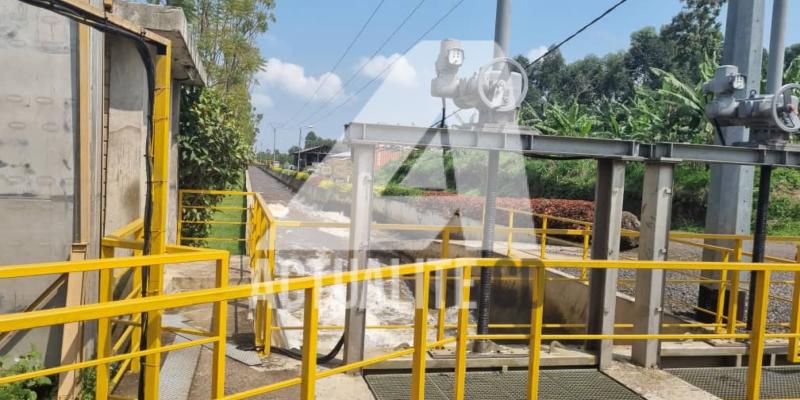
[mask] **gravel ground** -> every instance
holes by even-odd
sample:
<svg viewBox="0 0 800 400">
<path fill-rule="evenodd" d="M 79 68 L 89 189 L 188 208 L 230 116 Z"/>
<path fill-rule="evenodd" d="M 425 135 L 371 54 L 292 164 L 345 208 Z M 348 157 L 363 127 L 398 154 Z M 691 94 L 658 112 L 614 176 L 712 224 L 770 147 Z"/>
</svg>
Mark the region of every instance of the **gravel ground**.
<svg viewBox="0 0 800 400">
<path fill-rule="evenodd" d="M 768 323 L 788 323 L 791 315 L 791 300 L 793 289 L 794 273 L 784 272 L 771 273 L 770 296 L 768 308 Z M 665 288 L 665 301 L 667 309 L 675 314 L 693 317 L 695 313 L 692 306 L 697 304 L 698 290 L 698 284 L 694 283 L 668 282 Z M 702 255 L 700 248 L 679 244 L 671 244 L 669 254 L 670 260 L 683 260 L 687 261 L 700 260 Z M 767 243 L 767 255 L 789 259 L 795 259 L 796 246 L 789 244 L 788 243 Z M 633 281 L 626 281 L 635 279 L 635 271 L 627 269 L 619 269 L 619 292 L 634 296 Z M 682 272 L 672 271 L 667 271 L 667 280 L 693 279 L 685 274 L 700 275 L 700 270 Z M 740 285 L 740 296 L 746 296 L 747 294 L 749 276 L 745 275 L 741 278 L 746 281 Z M 637 254 L 635 249 L 621 254 L 621 258 L 636 259 Z M 770 326 L 769 331 L 780 331 L 785 329 L 775 326 Z M 745 250 L 750 251 L 750 243 L 745 243 Z"/>
</svg>

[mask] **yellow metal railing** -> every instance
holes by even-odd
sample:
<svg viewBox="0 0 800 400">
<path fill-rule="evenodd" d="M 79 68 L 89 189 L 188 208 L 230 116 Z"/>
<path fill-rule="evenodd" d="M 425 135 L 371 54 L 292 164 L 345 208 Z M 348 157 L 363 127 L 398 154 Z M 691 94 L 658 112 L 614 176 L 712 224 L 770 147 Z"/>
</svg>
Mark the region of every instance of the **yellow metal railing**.
<svg viewBox="0 0 800 400">
<path fill-rule="evenodd" d="M 179 196 L 182 202 L 180 207 L 192 207 L 183 204 L 185 194 L 202 196 L 207 195 L 242 196 L 248 198 L 248 212 L 247 233 L 245 238 L 226 239 L 246 241 L 246 253 L 249 257 L 253 282 L 266 282 L 279 278 L 275 269 L 279 230 L 283 228 L 350 228 L 348 223 L 332 222 L 281 220 L 274 217 L 269 210 L 267 204 L 259 193 L 204 190 L 182 190 Z M 547 240 L 581 247 L 580 259 L 588 260 L 593 224 L 590 222 L 514 209 L 498 208 L 508 214 L 508 224 L 496 228 L 497 234 L 506 234 L 507 257 L 515 256 L 515 234 L 533 237 L 539 241 L 539 259 L 547 259 Z M 695 284 L 716 285 L 720 293 L 712 310 L 693 304 L 684 304 L 690 308 L 713 318 L 715 322 L 677 324 L 683 327 L 708 328 L 718 333 L 735 333 L 737 327 L 743 326 L 744 322 L 737 320 L 738 304 L 742 284 L 739 276 L 723 268 L 718 279 L 704 277 L 688 271 L 675 271 L 685 277 L 681 279 L 667 279 L 666 284 Z M 719 253 L 723 262 L 738 263 L 751 254 L 743 250 L 744 241 L 751 240 L 751 236 L 741 235 L 671 232 L 670 241 Z M 263 355 L 269 355 L 273 331 L 298 329 L 290 326 L 273 326 L 273 303 L 269 296 L 259 296 L 256 300 L 254 327 L 256 349 L 260 349 Z M 451 254 L 451 238 L 452 234 L 469 232 L 479 234 L 483 231 L 480 226 L 455 226 L 392 224 L 373 224 L 372 229 L 376 230 L 441 232 L 441 259 L 449 259 Z M 446 320 L 447 281 L 457 279 L 440 272 L 431 278 L 437 285 L 437 341 L 444 338 L 445 329 L 449 327 Z M 538 220 L 539 228 L 525 227 L 514 227 L 516 215 L 524 215 Z M 583 268 L 576 278 L 556 277 L 546 278 L 552 280 L 588 282 L 588 269 Z M 413 329 L 413 324 L 368 326 L 368 329 Z M 800 237 L 772 236 L 767 240 L 797 243 L 800 250 Z M 715 240 L 732 242 L 733 247 L 716 246 L 692 240 Z M 790 281 L 777 281 L 772 284 L 794 285 L 796 293 L 800 292 L 800 279 Z M 798 261 L 767 256 L 767 262 L 794 263 Z M 639 232 L 623 229 L 622 236 L 638 237 Z M 571 225 L 573 228 L 551 228 L 551 222 Z M 620 285 L 633 286 L 633 279 L 619 279 Z M 792 321 L 783 321 L 769 325 L 786 328 Z M 793 299 L 772 296 L 772 300 L 795 303 Z M 489 326 L 493 328 L 518 328 L 501 324 Z M 575 241 L 565 241 L 565 237 L 576 237 Z M 501 277 L 512 280 L 520 279 L 515 277 Z M 628 328 L 623 324 L 618 328 Z"/>
<path fill-rule="evenodd" d="M 800 329 L 795 320 L 789 333 L 766 333 L 767 295 L 771 272 L 800 272 L 800 265 L 785 263 L 760 264 L 748 263 L 509 259 L 480 259 L 468 258 L 444 260 L 264 282 L 248 285 L 226 286 L 227 253 L 223 251 L 188 251 L 173 247 L 174 254 L 14 266 L 0 269 L 0 279 L 59 273 L 92 271 L 109 272 L 117 269 L 140 268 L 145 265 L 213 261 L 217 272 L 217 287 L 188 292 L 112 300 L 95 304 L 0 315 L 0 332 L 29 329 L 77 322 L 98 321 L 100 327 L 109 326 L 113 320 L 145 312 L 149 313 L 201 304 L 214 304 L 215 321 L 211 331 L 205 332 L 201 339 L 165 346 L 160 344 L 143 349 L 131 348 L 127 351 L 114 354 L 107 350 L 107 342 L 99 343 L 97 358 L 76 363 L 0 378 L 0 385 L 90 367 L 107 368 L 109 364 L 198 345 L 209 344 L 214 348 L 211 379 L 212 398 L 241 399 L 296 385 L 300 386 L 301 399 L 313 399 L 316 381 L 333 375 L 379 363 L 396 357 L 411 356 L 412 366 L 411 398 L 423 400 L 427 349 L 456 343 L 454 394 L 456 399 L 464 398 L 468 341 L 479 339 L 508 340 L 526 340 L 529 345 L 529 379 L 527 398 L 536 399 L 538 395 L 541 344 L 546 341 L 623 340 L 654 340 L 719 339 L 748 340 L 750 354 L 763 354 L 766 339 L 784 338 L 790 341 L 790 360 L 799 361 L 796 352 Z M 755 298 L 754 327 L 750 333 L 604 334 L 543 334 L 544 293 L 547 283 L 546 268 L 624 268 L 636 270 L 657 269 L 680 271 L 703 270 L 758 271 Z M 413 276 L 420 288 L 414 311 L 414 347 L 329 369 L 317 369 L 316 356 L 319 294 L 323 287 L 370 280 L 393 279 L 402 276 Z M 237 393 L 224 393 L 226 302 L 251 296 L 266 296 L 290 291 L 303 291 L 305 295 L 303 321 L 303 355 L 300 376 Z M 475 335 L 469 332 L 468 311 L 473 268 L 527 268 L 532 289 L 531 321 L 528 333 Z M 461 292 L 455 336 L 433 341 L 428 339 L 428 297 L 432 275 L 441 271 L 461 271 L 457 289 Z M 747 399 L 758 399 L 761 382 L 762 357 L 749 357 L 747 373 Z M 132 243 L 124 248 L 138 249 L 138 243 Z M 106 398 L 102 392 L 98 398 Z"/>
</svg>

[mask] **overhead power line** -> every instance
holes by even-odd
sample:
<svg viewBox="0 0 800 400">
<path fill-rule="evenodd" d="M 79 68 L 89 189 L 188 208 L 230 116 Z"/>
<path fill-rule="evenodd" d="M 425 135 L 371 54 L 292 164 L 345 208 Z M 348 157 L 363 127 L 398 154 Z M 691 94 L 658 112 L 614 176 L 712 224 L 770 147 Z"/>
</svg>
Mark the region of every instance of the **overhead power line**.
<svg viewBox="0 0 800 400">
<path fill-rule="evenodd" d="M 549 49 L 543 54 L 527 64 L 525 67 L 526 71 L 537 62 L 543 59 L 557 50 L 563 45 L 570 41 L 590 27 L 604 18 L 620 6 L 629 0 L 620 0 L 611 7 L 569 36 Z"/>
<path fill-rule="evenodd" d="M 406 16 L 402 21 L 381 44 L 377 49 L 375 49 L 365 63 L 364 63 L 352 74 L 348 78 L 335 94 L 323 101 L 323 102 L 316 110 L 301 120 L 298 124 L 299 125 L 310 119 L 317 114 L 329 104 L 333 102 L 358 75 L 366 67 L 367 63 L 380 53 L 383 49 L 397 34 L 421 7 L 427 0 L 420 0 L 417 4 Z"/>
<path fill-rule="evenodd" d="M 358 90 L 351 94 L 348 98 L 321 117 L 313 121 L 313 125 L 323 120 L 331 115 L 345 105 L 350 100 L 355 97 L 384 75 L 388 71 L 390 71 L 395 63 L 402 58 L 402 56 L 394 59 L 378 74 L 363 85 Z M 432 25 L 424 32 L 410 45 L 402 51 L 402 54 L 406 54 L 421 41 L 442 22 L 465 1 L 463 0 L 459 0 L 444 14 Z"/>
<path fill-rule="evenodd" d="M 312 100 L 315 99 L 320 90 L 324 85 L 333 72 L 335 72 L 338 67 L 357 41 L 359 39 L 375 16 L 386 0 L 381 0 L 373 10 L 369 17 L 362 25 L 357 33 L 350 42 L 338 59 L 330 69 L 330 73 L 324 75 L 322 79 L 317 86 L 311 97 L 309 97 L 303 105 L 297 109 L 297 111 L 286 121 L 292 121 L 299 115 L 301 111 L 305 109 Z"/>
</svg>

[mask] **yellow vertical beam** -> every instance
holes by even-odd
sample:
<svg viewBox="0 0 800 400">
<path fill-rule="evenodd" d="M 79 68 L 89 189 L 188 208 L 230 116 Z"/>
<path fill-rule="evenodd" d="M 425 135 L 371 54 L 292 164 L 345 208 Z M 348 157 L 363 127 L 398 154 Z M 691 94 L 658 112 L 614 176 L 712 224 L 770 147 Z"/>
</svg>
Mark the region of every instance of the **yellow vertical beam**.
<svg viewBox="0 0 800 400">
<path fill-rule="evenodd" d="M 270 355 L 271 351 L 272 319 L 273 320 L 271 304 L 267 298 L 262 300 L 263 316 L 263 341 L 264 349 L 262 353 L 265 356 Z M 268 268 L 266 272 L 266 280 L 271 280 L 275 273 L 276 259 L 277 223 L 276 225 L 273 220 L 269 225 L 268 248 L 267 252 L 268 258 Z"/>
<path fill-rule="evenodd" d="M 227 317 L 227 300 L 216 302 L 214 308 L 213 334 L 217 339 L 213 345 L 211 395 L 213 399 L 224 397 L 225 375 L 225 360 Z M 228 270 L 229 258 L 226 256 L 218 260 L 216 264 L 216 288 L 223 288 L 228 286 Z"/>
<path fill-rule="evenodd" d="M 758 400 L 760 396 L 763 358 L 767 320 L 767 312 L 769 292 L 770 271 L 760 271 L 755 273 L 756 285 L 755 293 L 750 294 L 755 296 L 752 329 L 750 335 L 749 355 L 748 360 L 746 398 L 749 400 Z"/>
<path fill-rule="evenodd" d="M 736 271 L 731 277 L 730 294 L 728 306 L 728 312 L 727 331 L 732 334 L 736 332 L 736 327 L 738 311 L 738 304 L 740 281 L 740 272 Z M 734 262 L 741 262 L 743 254 L 743 243 L 742 239 L 736 239 L 734 242 L 734 247 L 733 254 Z"/>
<path fill-rule="evenodd" d="M 446 227 L 446 228 L 443 229 L 442 236 L 442 240 L 441 257 L 442 259 L 446 259 L 450 258 L 449 252 L 450 240 L 450 229 Z"/>
<path fill-rule="evenodd" d="M 109 318 L 100 318 L 98 322 L 97 340 L 96 345 L 97 358 L 103 358 L 111 355 L 111 322 Z M 109 383 L 110 381 L 110 368 L 108 364 L 101 364 L 96 367 L 96 378 L 95 399 L 106 399 L 110 393 Z M 99 284 L 98 303 L 108 302 L 112 300 L 112 276 L 113 270 L 109 269 L 104 269 L 99 272 Z M 109 259 L 114 257 L 114 248 L 103 246 L 101 252 L 102 259 Z"/>
<path fill-rule="evenodd" d="M 469 316 L 469 306 L 470 290 L 472 282 L 471 275 L 471 266 L 466 266 L 462 268 L 461 287 L 461 297 L 458 302 L 457 343 L 456 352 L 454 400 L 464 400 L 466 382 L 466 367 L 467 351 L 468 345 L 467 340 Z"/>
<path fill-rule="evenodd" d="M 798 315 L 800 312 L 800 272 L 794 272 L 794 288 L 792 298 L 792 310 L 790 318 L 790 332 L 796 334 L 800 334 L 800 316 Z M 789 339 L 789 344 L 787 354 L 787 359 L 789 362 L 796 363 L 800 362 L 800 339 L 794 337 Z"/>
<path fill-rule="evenodd" d="M 719 285 L 715 319 L 715 331 L 718 333 L 723 333 L 727 329 L 723 322 L 724 307 L 726 298 L 725 294 L 729 271 L 727 270 L 722 270 L 719 280 Z M 724 251 L 722 261 L 726 263 L 730 261 L 730 251 Z M 734 271 L 734 273 L 738 273 L 738 271 Z"/>
<path fill-rule="evenodd" d="M 534 267 L 531 286 L 533 287 L 532 305 L 530 327 L 529 350 L 529 375 L 527 391 L 528 399 L 538 400 L 541 345 L 542 326 L 544 309 L 544 289 L 546 272 L 544 267 Z"/>
<path fill-rule="evenodd" d="M 790 332 L 796 334 L 800 334 L 800 307 L 800 272 L 794 272 L 794 285 L 792 299 L 792 312 L 790 318 Z M 789 362 L 796 363 L 800 362 L 800 338 L 794 337 L 789 339 L 789 344 L 787 354 L 787 359 Z M 800 264 L 800 242 L 797 246 L 795 261 Z"/>
<path fill-rule="evenodd" d="M 544 216 L 542 222 L 542 234 L 540 244 L 540 257 L 541 259 L 545 259 L 546 253 L 546 244 L 547 234 L 548 220 L 547 216 Z"/>
<path fill-rule="evenodd" d="M 141 339 L 142 335 L 141 318 L 141 314 L 135 314 L 130 318 L 139 325 L 134 325 L 131 336 L 130 343 L 130 347 L 131 351 L 136 351 L 141 350 Z M 141 298 L 141 290 L 143 283 L 143 275 L 141 267 L 134 267 L 132 275 L 133 281 L 131 288 L 137 292 L 133 297 L 136 298 Z M 130 371 L 136 373 L 140 372 L 141 362 L 141 358 L 132 358 L 130 364 Z M 140 229 L 135 236 L 137 240 L 143 240 L 143 229 Z M 136 249 L 133 253 L 134 256 L 142 256 L 142 251 Z"/>
<path fill-rule="evenodd" d="M 176 245 L 182 245 L 182 241 L 181 237 L 183 216 L 183 191 L 178 189 L 178 203 L 177 201 L 178 207 L 177 212 L 176 231 L 177 229 L 176 236 Z"/>
<path fill-rule="evenodd" d="M 315 386 L 317 367 L 317 346 L 318 320 L 319 286 L 315 285 L 305 290 L 304 309 L 304 321 L 301 374 L 301 393 L 300 398 L 304 400 L 313 400 L 315 397 Z"/>
<path fill-rule="evenodd" d="M 441 270 L 437 272 L 437 290 L 436 292 L 438 296 L 437 323 L 437 341 L 444 340 L 446 319 L 446 306 L 447 284 L 448 270 Z"/>
<path fill-rule="evenodd" d="M 153 138 L 151 151 L 153 164 L 152 175 L 152 216 L 150 238 L 151 236 L 151 254 L 155 255 L 164 253 L 166 249 L 166 229 L 168 202 L 168 171 L 169 165 L 168 160 L 170 136 L 171 64 L 171 46 L 166 46 L 163 54 L 157 56 L 155 70 L 155 89 L 153 117 Z M 149 400 L 156 400 L 158 396 L 161 357 L 160 352 L 145 356 L 144 387 L 144 399 Z M 161 346 L 161 318 L 164 310 L 148 312 L 146 336 L 148 348 L 156 348 Z M 150 265 L 149 269 L 147 287 L 147 296 L 155 296 L 161 293 L 163 286 L 163 265 Z"/>
<path fill-rule="evenodd" d="M 589 256 L 590 242 L 590 231 L 586 230 L 583 235 L 583 243 L 582 260 L 587 260 Z M 588 279 L 588 271 L 586 267 L 582 267 L 581 272 L 581 279 L 584 280 Z"/>
<path fill-rule="evenodd" d="M 507 257 L 511 257 L 512 253 L 513 241 L 513 235 L 514 217 L 514 213 L 512 210 L 508 210 L 508 224 L 507 247 Z"/>
<path fill-rule="evenodd" d="M 414 351 L 412 361 L 412 387 L 411 400 L 424 400 L 425 373 L 425 369 L 427 349 L 428 312 L 429 298 L 430 273 L 426 267 L 425 271 L 417 274 L 416 278 L 414 328 Z"/>
</svg>

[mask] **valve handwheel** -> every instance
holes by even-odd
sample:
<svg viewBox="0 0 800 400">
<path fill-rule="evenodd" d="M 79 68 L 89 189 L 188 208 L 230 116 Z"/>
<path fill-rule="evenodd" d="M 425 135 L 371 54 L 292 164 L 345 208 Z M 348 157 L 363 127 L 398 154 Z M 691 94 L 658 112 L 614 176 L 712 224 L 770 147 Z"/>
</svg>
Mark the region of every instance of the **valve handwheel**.
<svg viewBox="0 0 800 400">
<path fill-rule="evenodd" d="M 782 86 L 775 95 L 772 106 L 772 116 L 775 123 L 781 130 L 792 133 L 800 130 L 800 118 L 797 107 L 794 103 L 792 91 L 800 89 L 800 84 L 794 83 Z"/>
<path fill-rule="evenodd" d="M 507 112 L 514 110 L 523 102 L 528 90 L 528 79 L 526 71 L 516 60 L 505 57 L 501 57 L 493 60 L 479 69 L 478 77 L 478 92 L 481 102 L 488 108 L 496 111 Z M 510 92 L 514 89 L 512 77 L 508 67 L 512 67 L 518 71 L 522 78 L 522 86 L 519 94 Z M 496 65 L 502 63 L 503 65 L 497 80 L 491 80 L 486 76 L 487 72 L 493 70 Z M 491 96 L 487 96 L 486 89 L 491 89 Z"/>
</svg>

